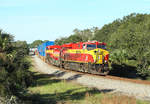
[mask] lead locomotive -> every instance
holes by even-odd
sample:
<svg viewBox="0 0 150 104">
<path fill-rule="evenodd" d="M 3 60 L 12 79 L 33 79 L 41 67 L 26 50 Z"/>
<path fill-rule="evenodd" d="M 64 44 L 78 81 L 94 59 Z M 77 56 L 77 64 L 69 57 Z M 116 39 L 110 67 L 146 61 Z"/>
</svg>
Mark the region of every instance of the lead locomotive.
<svg viewBox="0 0 150 104">
<path fill-rule="evenodd" d="M 57 66 L 65 68 L 65 69 L 78 71 L 90 73 L 95 74 L 103 75 L 107 75 L 109 71 L 108 63 L 109 57 L 109 53 L 106 49 L 106 44 L 104 43 L 99 42 L 95 41 L 91 41 L 89 42 L 84 42 L 72 43 L 61 45 L 62 46 L 58 45 L 47 46 L 46 51 L 46 62 Z"/>
</svg>

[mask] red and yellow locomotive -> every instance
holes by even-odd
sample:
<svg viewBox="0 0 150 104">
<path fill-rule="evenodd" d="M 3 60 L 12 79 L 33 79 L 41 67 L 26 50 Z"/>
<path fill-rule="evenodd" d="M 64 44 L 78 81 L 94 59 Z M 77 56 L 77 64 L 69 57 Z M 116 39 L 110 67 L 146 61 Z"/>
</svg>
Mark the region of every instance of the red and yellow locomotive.
<svg viewBox="0 0 150 104">
<path fill-rule="evenodd" d="M 58 66 L 63 67 L 66 69 L 67 69 L 84 72 L 95 74 L 105 75 L 108 74 L 109 70 L 108 65 L 109 56 L 109 52 L 106 49 L 106 45 L 105 43 L 101 43 L 96 41 L 91 41 L 87 42 L 83 42 L 73 43 L 65 44 L 60 46 L 58 45 L 48 46 L 46 52 L 46 59 L 47 63 L 49 63 Z"/>
</svg>

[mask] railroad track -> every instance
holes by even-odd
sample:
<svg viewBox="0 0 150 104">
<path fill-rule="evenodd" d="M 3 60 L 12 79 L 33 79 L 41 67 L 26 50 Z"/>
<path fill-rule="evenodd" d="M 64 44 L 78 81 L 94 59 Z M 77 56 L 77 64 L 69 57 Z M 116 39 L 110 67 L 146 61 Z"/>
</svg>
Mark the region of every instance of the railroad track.
<svg viewBox="0 0 150 104">
<path fill-rule="evenodd" d="M 150 85 L 150 81 L 140 80 L 140 79 L 130 79 L 130 78 L 117 77 L 118 76 L 106 75 L 106 76 L 100 76 L 100 75 L 96 75 L 96 74 L 90 74 L 91 73 L 79 72 L 79 71 L 69 70 L 69 69 L 60 68 L 61 67 L 53 66 L 53 65 L 49 64 L 51 67 L 54 67 L 63 71 L 66 71 L 66 72 L 74 72 L 75 73 L 84 75 L 84 74 L 89 76 L 93 76 L 93 77 L 101 77 L 101 78 L 112 79 L 112 80 L 120 80 L 120 81 L 126 81 L 126 82 L 137 83 L 137 84 L 145 84 L 145 85 Z M 47 63 L 48 64 L 48 63 Z"/>
</svg>

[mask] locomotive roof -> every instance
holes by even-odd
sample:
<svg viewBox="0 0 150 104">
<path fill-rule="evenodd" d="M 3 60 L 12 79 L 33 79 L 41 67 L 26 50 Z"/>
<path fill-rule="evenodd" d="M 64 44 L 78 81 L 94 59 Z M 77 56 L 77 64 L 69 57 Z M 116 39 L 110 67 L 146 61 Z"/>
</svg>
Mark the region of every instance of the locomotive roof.
<svg viewBox="0 0 150 104">
<path fill-rule="evenodd" d="M 60 47 L 71 48 L 75 49 L 78 48 L 82 48 L 82 45 L 85 44 L 100 44 L 105 45 L 107 44 L 103 42 L 93 41 L 87 41 L 89 42 L 84 42 L 72 43 L 64 44 Z"/>
<path fill-rule="evenodd" d="M 54 45 L 52 46 L 47 46 L 48 49 L 60 48 L 62 47 L 59 45 Z"/>
<path fill-rule="evenodd" d="M 57 45 L 47 46 L 48 49 L 55 49 L 55 48 L 59 49 L 63 47 L 66 48 L 70 48 L 74 49 L 78 48 L 82 48 L 82 45 L 85 44 L 100 44 L 105 45 L 107 44 L 103 42 L 93 41 L 87 41 L 89 42 L 84 42 L 72 43 L 64 44 L 60 46 L 61 45 Z"/>
<path fill-rule="evenodd" d="M 62 47 L 66 47 L 67 48 L 72 47 L 73 44 L 77 44 L 75 43 L 69 43 L 67 44 L 63 44 Z"/>
<path fill-rule="evenodd" d="M 100 44 L 105 45 L 107 44 L 103 42 L 93 41 L 89 41 L 87 42 L 83 42 L 83 44 Z"/>
</svg>

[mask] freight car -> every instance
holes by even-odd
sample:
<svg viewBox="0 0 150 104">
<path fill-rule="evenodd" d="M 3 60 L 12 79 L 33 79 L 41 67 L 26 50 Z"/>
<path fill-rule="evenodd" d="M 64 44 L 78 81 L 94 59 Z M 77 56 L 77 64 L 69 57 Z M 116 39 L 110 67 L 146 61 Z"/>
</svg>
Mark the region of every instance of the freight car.
<svg viewBox="0 0 150 104">
<path fill-rule="evenodd" d="M 46 55 L 46 62 L 57 66 L 65 68 L 65 69 L 78 71 L 90 73 L 95 74 L 103 75 L 107 75 L 109 71 L 108 63 L 109 59 L 109 53 L 106 49 L 106 44 L 102 42 L 92 41 L 88 41 L 90 42 L 84 42 L 72 43 L 61 45 L 62 46 L 58 45 L 47 46 Z"/>
<path fill-rule="evenodd" d="M 46 48 L 47 46 L 51 46 L 54 45 L 54 41 L 48 41 L 44 43 L 43 43 L 37 47 L 37 52 L 36 53 L 44 62 L 46 58 L 45 59 L 46 55 Z"/>
</svg>

